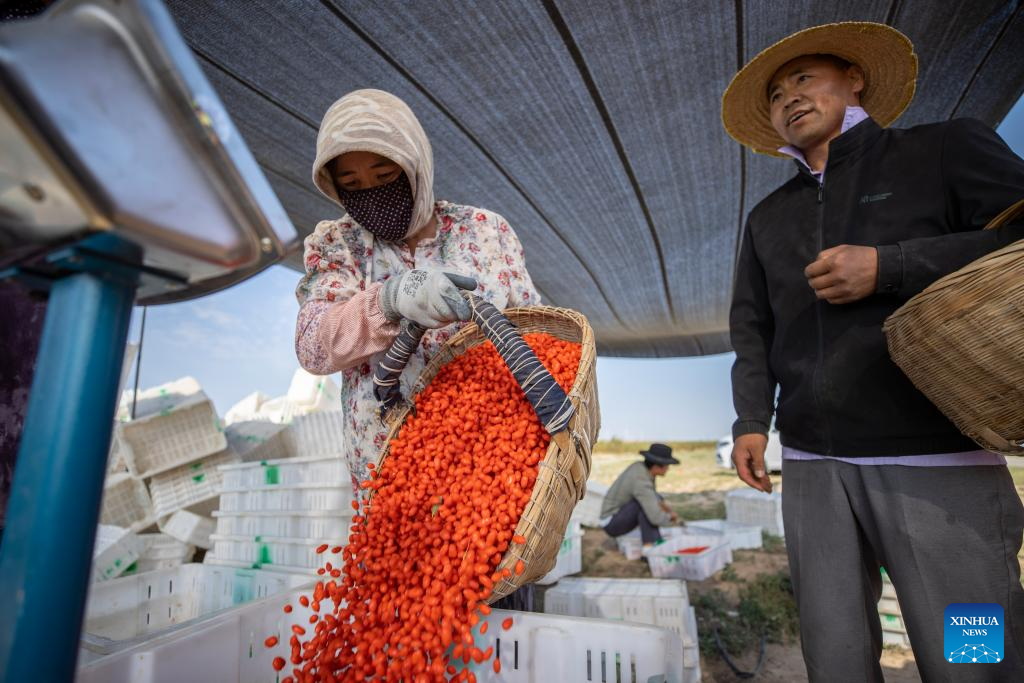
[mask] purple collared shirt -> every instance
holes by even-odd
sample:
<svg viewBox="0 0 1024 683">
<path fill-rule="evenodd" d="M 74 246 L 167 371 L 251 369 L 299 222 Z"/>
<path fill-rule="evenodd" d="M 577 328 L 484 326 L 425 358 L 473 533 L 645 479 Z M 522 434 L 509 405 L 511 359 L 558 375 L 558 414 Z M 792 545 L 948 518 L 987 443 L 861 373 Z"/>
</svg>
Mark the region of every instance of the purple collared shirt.
<svg viewBox="0 0 1024 683">
<path fill-rule="evenodd" d="M 835 460 L 858 465 L 940 466 L 1006 465 L 1005 456 L 980 449 L 968 452 L 904 456 L 897 455 L 859 458 L 851 458 L 835 456 L 824 456 L 783 446 L 782 457 L 787 460 Z M 856 106 L 847 106 L 840 135 L 869 117 L 863 108 Z M 778 152 L 791 156 L 808 168 L 820 184 L 824 184 L 824 170 L 817 172 L 810 168 L 801 150 L 791 145 L 778 148 Z"/>
<path fill-rule="evenodd" d="M 870 116 L 867 113 L 862 107 L 856 106 L 848 106 L 845 111 L 840 133 L 841 135 Z M 777 151 L 792 157 L 804 165 L 821 184 L 824 180 L 824 169 L 819 172 L 814 171 L 808 164 L 802 151 L 796 147 L 789 144 L 778 149 Z"/>
</svg>

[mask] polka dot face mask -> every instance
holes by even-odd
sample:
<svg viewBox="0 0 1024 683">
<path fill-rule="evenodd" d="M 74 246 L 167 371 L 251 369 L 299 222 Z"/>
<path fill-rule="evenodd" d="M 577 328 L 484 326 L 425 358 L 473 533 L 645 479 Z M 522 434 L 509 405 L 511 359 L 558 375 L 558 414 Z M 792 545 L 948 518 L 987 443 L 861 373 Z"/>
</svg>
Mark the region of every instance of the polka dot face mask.
<svg viewBox="0 0 1024 683">
<path fill-rule="evenodd" d="M 358 224 L 368 230 L 376 237 L 384 241 L 392 242 L 400 240 L 408 233 L 412 217 L 414 201 L 410 183 L 404 171 L 398 178 L 390 183 L 366 189 L 348 191 L 337 187 L 338 196 L 345 209 Z"/>
</svg>

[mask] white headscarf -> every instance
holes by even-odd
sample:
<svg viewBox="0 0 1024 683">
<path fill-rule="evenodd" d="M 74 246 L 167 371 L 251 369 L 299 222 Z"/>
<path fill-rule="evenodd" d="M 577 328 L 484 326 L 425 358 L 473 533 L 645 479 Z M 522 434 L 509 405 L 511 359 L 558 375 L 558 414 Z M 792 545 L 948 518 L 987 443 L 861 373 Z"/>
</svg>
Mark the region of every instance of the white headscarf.
<svg viewBox="0 0 1024 683">
<path fill-rule="evenodd" d="M 375 153 L 394 161 L 405 171 L 410 183 L 414 199 L 412 219 L 406 237 L 411 237 L 428 225 L 434 210 L 432 150 L 426 134 L 412 111 L 402 100 L 384 91 L 373 89 L 361 89 L 347 94 L 332 104 L 323 117 L 317 139 L 317 153 L 313 168 L 313 181 L 322 194 L 344 208 L 338 197 L 334 181 L 327 166 L 330 161 L 346 152 L 363 151 Z"/>
</svg>

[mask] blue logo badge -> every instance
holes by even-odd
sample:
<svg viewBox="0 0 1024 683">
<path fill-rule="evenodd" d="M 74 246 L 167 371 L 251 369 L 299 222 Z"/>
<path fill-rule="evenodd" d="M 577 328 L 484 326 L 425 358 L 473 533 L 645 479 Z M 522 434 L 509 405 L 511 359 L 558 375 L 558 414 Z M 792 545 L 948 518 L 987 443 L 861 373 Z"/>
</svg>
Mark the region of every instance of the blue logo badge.
<svg viewBox="0 0 1024 683">
<path fill-rule="evenodd" d="M 947 606 L 944 615 L 944 646 L 947 662 L 972 664 L 995 663 L 1002 661 L 1004 654 L 1004 611 L 1001 605 L 990 603 L 954 603 Z"/>
</svg>

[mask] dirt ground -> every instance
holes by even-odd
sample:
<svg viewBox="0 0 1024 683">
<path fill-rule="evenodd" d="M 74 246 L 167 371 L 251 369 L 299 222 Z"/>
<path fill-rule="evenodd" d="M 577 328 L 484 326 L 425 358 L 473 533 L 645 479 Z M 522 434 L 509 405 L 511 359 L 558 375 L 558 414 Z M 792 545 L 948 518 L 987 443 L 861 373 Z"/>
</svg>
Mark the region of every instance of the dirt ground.
<svg viewBox="0 0 1024 683">
<path fill-rule="evenodd" d="M 788 570 L 784 547 L 775 552 L 749 551 L 736 551 L 732 565 L 736 580 L 723 580 L 721 571 L 706 581 L 686 582 L 691 599 L 702 592 L 718 588 L 735 600 L 742 583 L 758 575 Z M 651 578 L 645 561 L 629 561 L 618 551 L 614 542 L 598 529 L 586 529 L 583 541 L 583 575 L 625 578 Z M 760 673 L 755 680 L 767 683 L 793 683 L 807 679 L 799 642 L 791 642 L 783 645 L 769 644 L 766 648 L 766 657 Z M 882 665 L 887 683 L 912 683 L 920 680 L 912 651 L 886 648 L 882 656 Z M 701 655 L 702 682 L 731 683 L 740 680 L 720 658 Z M 739 668 L 750 671 L 756 664 L 758 652 L 751 652 L 733 659 Z"/>
<path fill-rule="evenodd" d="M 713 448 L 705 446 L 675 453 L 683 463 L 658 482 L 658 489 L 683 519 L 720 518 L 725 517 L 724 500 L 726 491 L 743 486 L 733 472 L 716 467 Z M 775 538 L 769 547 L 759 550 L 736 551 L 731 566 L 704 581 L 687 583 L 691 599 L 717 588 L 735 602 L 742 586 L 757 575 L 789 572 L 784 543 Z M 650 574 L 645 561 L 629 561 L 618 552 L 616 544 L 600 530 L 587 528 L 583 541 L 583 575 L 624 578 L 648 578 Z M 768 644 L 762 672 L 755 680 L 767 683 L 791 683 L 807 680 L 799 640 L 795 638 L 783 644 Z M 912 651 L 888 647 L 883 650 L 881 662 L 887 683 L 907 683 L 920 681 Z M 630 453 L 595 453 L 591 479 L 609 485 L 622 470 L 638 457 Z M 702 682 L 731 683 L 739 680 L 720 657 L 701 655 Z M 752 651 L 733 659 L 741 669 L 752 669 L 756 663 L 758 652 Z M 1024 467 L 1013 467 L 1011 471 L 1020 494 L 1024 499 Z M 781 475 L 772 475 L 776 490 L 781 490 Z M 1020 557 L 1024 567 L 1024 551 Z"/>
</svg>

